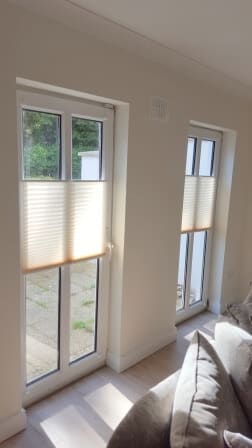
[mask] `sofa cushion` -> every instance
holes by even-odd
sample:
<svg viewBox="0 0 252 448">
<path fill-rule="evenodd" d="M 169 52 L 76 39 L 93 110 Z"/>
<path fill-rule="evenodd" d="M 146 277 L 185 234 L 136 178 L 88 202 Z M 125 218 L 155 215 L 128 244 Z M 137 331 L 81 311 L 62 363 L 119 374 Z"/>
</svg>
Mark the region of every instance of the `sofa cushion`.
<svg viewBox="0 0 252 448">
<path fill-rule="evenodd" d="M 170 443 L 172 448 L 215 448 L 224 447 L 223 432 L 225 428 L 234 432 L 241 432 L 245 435 L 250 436 L 250 431 L 249 424 L 236 396 L 227 373 L 223 365 L 214 349 L 201 333 L 195 332 L 191 343 L 187 351 L 178 382 L 175 393 L 171 426 Z"/>
<path fill-rule="evenodd" d="M 241 329 L 233 325 L 223 322 L 216 324 L 215 335 L 216 349 L 226 369 L 229 373 L 237 394 L 246 412 L 252 426 L 252 335 Z"/>
<path fill-rule="evenodd" d="M 252 286 L 251 286 L 249 291 L 246 297 L 243 302 L 244 303 L 252 303 Z"/>
<path fill-rule="evenodd" d="M 169 442 L 170 424 L 173 400 L 174 395 L 179 373 L 178 371 L 153 388 L 142 398 L 136 403 L 133 406 L 129 412 L 116 429 L 109 442 L 108 448 L 138 448 L 142 447 L 147 448 L 169 448 Z"/>
<path fill-rule="evenodd" d="M 250 439 L 246 437 L 239 433 L 233 433 L 228 431 L 224 431 L 224 440 L 227 447 L 228 448 L 252 448 L 252 439 Z"/>
<path fill-rule="evenodd" d="M 234 323 L 243 329 L 251 334 L 252 334 L 252 302 L 248 302 L 248 303 L 235 304 L 231 304 L 227 305 L 227 314 L 232 318 Z"/>
</svg>

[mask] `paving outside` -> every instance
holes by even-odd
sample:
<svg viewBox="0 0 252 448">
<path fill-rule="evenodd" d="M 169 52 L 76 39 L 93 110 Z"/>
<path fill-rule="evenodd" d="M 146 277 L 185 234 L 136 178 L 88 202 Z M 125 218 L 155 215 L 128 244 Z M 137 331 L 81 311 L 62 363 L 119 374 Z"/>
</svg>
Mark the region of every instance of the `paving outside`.
<svg viewBox="0 0 252 448">
<path fill-rule="evenodd" d="M 58 311 L 59 307 L 58 296 L 58 269 L 50 269 L 31 274 L 27 277 L 26 290 L 26 360 L 27 380 L 28 382 L 58 368 Z M 70 361 L 93 351 L 94 347 L 96 302 L 96 275 L 97 265 L 95 260 L 73 264 L 70 269 L 71 281 L 70 322 Z"/>
<path fill-rule="evenodd" d="M 183 309 L 184 305 L 184 293 L 183 286 L 179 284 L 177 284 L 177 296 L 176 309 L 177 311 Z"/>
<path fill-rule="evenodd" d="M 184 307 L 184 290 L 183 285 L 179 284 L 177 284 L 177 298 L 176 307 L 176 311 L 179 311 L 183 309 Z M 190 305 L 191 305 L 197 302 L 197 300 L 195 295 L 191 290 L 190 295 Z"/>
<path fill-rule="evenodd" d="M 58 268 L 42 271 L 32 274 L 27 277 L 26 290 L 26 361 L 27 383 L 49 372 L 57 369 L 58 365 L 58 311 L 59 307 L 58 296 Z M 74 264 L 70 267 L 71 277 L 70 323 L 70 362 L 88 353 L 92 352 L 94 348 L 96 303 L 96 261 L 93 260 Z M 178 284 L 177 289 L 177 310 L 183 309 L 184 305 L 183 292 L 183 286 Z"/>
</svg>

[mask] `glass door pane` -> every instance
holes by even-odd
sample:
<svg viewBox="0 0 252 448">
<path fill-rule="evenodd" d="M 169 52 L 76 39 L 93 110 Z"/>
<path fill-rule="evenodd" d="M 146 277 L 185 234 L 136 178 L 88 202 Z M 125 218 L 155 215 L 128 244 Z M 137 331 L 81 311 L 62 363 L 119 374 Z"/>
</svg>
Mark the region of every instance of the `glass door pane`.
<svg viewBox="0 0 252 448">
<path fill-rule="evenodd" d="M 70 283 L 71 287 L 70 308 L 70 362 L 75 361 L 89 354 L 93 353 L 96 349 L 96 324 L 97 308 L 98 286 L 98 260 L 96 259 L 73 264 L 70 267 Z"/>
<path fill-rule="evenodd" d="M 201 145 L 200 161 L 199 168 L 199 176 L 212 176 L 213 172 L 214 152 L 214 142 L 209 140 L 202 140 Z"/>
<path fill-rule="evenodd" d="M 192 305 L 202 300 L 202 292 L 204 271 L 205 259 L 205 255 L 206 237 L 207 231 L 203 231 L 201 232 L 195 232 L 193 235 L 193 242 L 191 271 L 190 294 L 189 304 Z"/>
<path fill-rule="evenodd" d="M 56 180 L 60 178 L 61 172 L 60 160 L 61 158 L 61 116 L 56 114 L 43 112 L 34 110 L 22 109 L 23 140 L 23 178 L 27 180 Z"/>
<path fill-rule="evenodd" d="M 58 268 L 45 270 L 26 275 L 25 282 L 26 314 L 26 371 L 27 383 L 34 381 L 48 374 L 53 372 L 59 368 L 59 277 L 60 277 Z"/>
<path fill-rule="evenodd" d="M 177 299 L 176 310 L 178 311 L 184 308 L 185 306 L 185 297 L 186 275 L 187 256 L 188 244 L 188 234 L 182 234 L 180 238 L 180 243 L 179 264 L 178 272 L 177 293 Z"/>
<path fill-rule="evenodd" d="M 194 138 L 189 137 L 187 143 L 187 154 L 186 163 L 185 174 L 188 175 L 193 175 L 194 172 L 195 158 L 196 139 Z"/>
<path fill-rule="evenodd" d="M 73 117 L 72 120 L 72 180 L 99 180 L 101 171 L 102 130 L 102 123 L 97 121 L 77 117 Z"/>
</svg>

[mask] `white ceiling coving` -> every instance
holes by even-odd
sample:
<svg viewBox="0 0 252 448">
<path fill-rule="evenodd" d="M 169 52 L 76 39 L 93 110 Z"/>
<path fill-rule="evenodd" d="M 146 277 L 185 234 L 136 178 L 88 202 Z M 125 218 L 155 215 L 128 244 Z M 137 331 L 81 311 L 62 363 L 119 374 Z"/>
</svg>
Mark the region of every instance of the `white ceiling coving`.
<svg viewBox="0 0 252 448">
<path fill-rule="evenodd" d="M 81 21 L 85 22 L 86 30 L 87 16 L 91 20 L 100 20 L 101 27 L 103 22 L 104 32 L 108 33 L 108 27 L 121 27 L 122 33 L 133 32 L 136 39 L 146 38 L 150 40 L 150 44 L 162 46 L 162 58 L 165 58 L 165 50 L 187 58 L 193 63 L 197 62 L 203 67 L 211 69 L 239 82 L 248 87 L 252 87 L 252 60 L 251 56 L 252 36 L 251 20 L 252 16 L 252 0 L 246 0 L 96 0 L 10 0 L 18 5 L 23 6 L 74 26 L 81 28 Z M 110 38 L 115 34 L 115 29 Z M 102 31 L 98 37 L 102 37 Z"/>
</svg>

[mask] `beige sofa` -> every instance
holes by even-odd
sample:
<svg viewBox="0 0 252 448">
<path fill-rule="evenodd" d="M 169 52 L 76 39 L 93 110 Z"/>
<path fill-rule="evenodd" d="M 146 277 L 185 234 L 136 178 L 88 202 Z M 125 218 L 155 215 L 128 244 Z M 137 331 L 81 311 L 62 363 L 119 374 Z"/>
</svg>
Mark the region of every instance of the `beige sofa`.
<svg viewBox="0 0 252 448">
<path fill-rule="evenodd" d="M 192 448 L 247 447 L 251 446 L 249 440 L 237 435 L 226 433 L 224 442 L 224 430 L 239 433 L 248 438 L 252 438 L 252 336 L 244 330 L 225 322 L 216 324 L 214 343 L 209 343 L 201 333 L 196 332 L 187 351 L 181 371 L 174 374 L 152 389 L 134 405 L 115 431 L 109 443 L 107 448 Z M 229 445 L 228 437 L 232 438 Z"/>
</svg>

